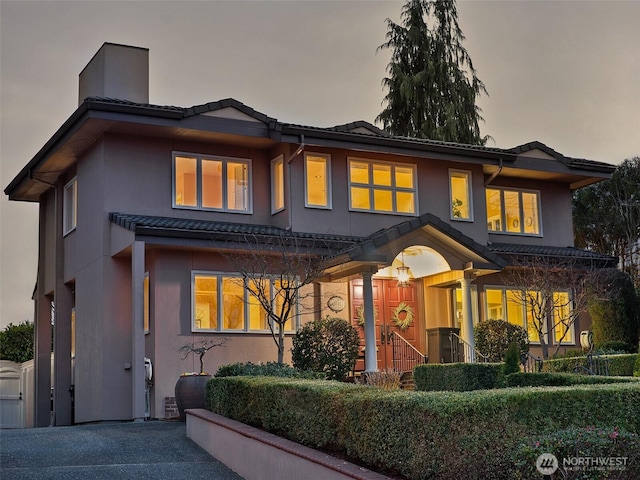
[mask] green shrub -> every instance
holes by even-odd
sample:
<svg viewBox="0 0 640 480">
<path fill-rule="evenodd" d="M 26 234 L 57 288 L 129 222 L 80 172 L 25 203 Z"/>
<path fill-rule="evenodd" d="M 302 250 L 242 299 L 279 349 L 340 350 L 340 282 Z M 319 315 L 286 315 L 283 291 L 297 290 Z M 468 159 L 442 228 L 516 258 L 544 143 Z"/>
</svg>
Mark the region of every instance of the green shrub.
<svg viewBox="0 0 640 480">
<path fill-rule="evenodd" d="M 315 448 L 336 452 L 351 458 L 374 470 L 399 475 L 410 480 L 466 478 L 514 479 L 514 452 L 525 439 L 541 438 L 559 431 L 585 428 L 589 426 L 618 427 L 618 432 L 640 433 L 640 389 L 637 384 L 583 385 L 568 387 L 549 387 L 489 390 L 469 392 L 425 392 L 389 391 L 346 383 L 265 377 L 229 377 L 211 379 L 207 391 L 207 406 L 214 412 L 269 431 Z"/>
<path fill-rule="evenodd" d="M 640 324 L 640 310 L 638 306 L 638 299 L 632 281 L 628 275 L 615 269 L 607 269 L 598 273 L 600 278 L 597 283 L 607 286 L 607 298 L 603 300 L 601 295 L 594 295 L 594 299 L 589 303 L 589 313 L 592 319 L 592 327 L 594 344 L 596 348 L 601 348 L 604 343 L 613 340 L 620 341 L 633 346 L 637 344 Z"/>
<path fill-rule="evenodd" d="M 505 355 L 505 362 L 502 368 L 502 375 L 505 376 L 510 374 L 515 373 L 520 371 L 520 355 L 521 351 L 519 346 L 517 342 L 512 342 L 509 346 Z"/>
<path fill-rule="evenodd" d="M 490 362 L 500 362 L 504 360 L 505 353 L 512 342 L 517 342 L 521 351 L 529 351 L 529 344 L 527 331 L 517 325 L 501 320 L 488 320 L 479 323 L 474 327 L 475 343 L 476 349 L 483 354 L 488 356 Z"/>
<path fill-rule="evenodd" d="M 633 372 L 634 377 L 640 377 L 640 354 L 638 354 L 636 360 L 634 370 L 634 374 Z"/>
<path fill-rule="evenodd" d="M 312 321 L 304 325 L 293 338 L 292 358 L 293 364 L 298 370 L 320 372 L 325 374 L 328 379 L 343 380 L 354 368 L 359 354 L 360 340 L 357 330 L 344 320 L 327 316 L 326 318 Z"/>
<path fill-rule="evenodd" d="M 9 324 L 4 331 L 0 331 L 0 359 L 12 361 L 18 363 L 22 363 L 34 358 L 34 325 L 30 322 L 25 322 L 18 325 Z"/>
<path fill-rule="evenodd" d="M 581 357 L 586 355 L 587 354 L 583 350 L 579 350 L 575 349 L 577 350 L 568 350 L 563 353 L 558 353 L 552 358 L 554 359 L 569 358 Z"/>
<path fill-rule="evenodd" d="M 453 363 L 451 364 L 427 364 L 417 365 L 414 369 L 414 375 L 415 389 L 421 391 L 467 391 L 483 389 L 492 389 L 498 386 L 503 364 L 491 363 Z"/>
<path fill-rule="evenodd" d="M 605 355 L 593 361 L 600 362 L 601 367 L 608 360 L 608 374 L 611 376 L 633 376 L 633 371 L 636 360 L 639 354 L 619 354 L 615 355 Z M 581 357 L 555 359 L 544 361 L 542 368 L 542 372 L 564 372 L 573 373 L 574 371 L 580 373 L 586 373 L 586 370 L 589 366 L 589 361 L 587 356 Z"/>
<path fill-rule="evenodd" d="M 552 453 L 558 459 L 559 467 L 557 475 L 564 479 L 598 480 L 604 478 L 640 478 L 640 438 L 637 434 L 627 432 L 616 427 L 600 427 L 589 426 L 580 428 L 574 427 L 556 432 L 536 436 L 529 438 L 520 444 L 514 451 L 513 457 L 514 471 L 513 479 L 524 479 L 541 478 L 536 468 L 536 460 L 542 453 Z M 572 458 L 577 465 L 580 458 L 609 459 L 613 457 L 625 459 L 613 463 L 611 469 L 592 467 L 580 467 L 571 463 Z"/>
<path fill-rule="evenodd" d="M 628 343 L 624 341 L 618 340 L 609 340 L 600 343 L 595 352 L 600 353 L 600 352 L 608 354 L 617 353 L 635 353 L 635 348 Z"/>
<path fill-rule="evenodd" d="M 224 365 L 220 366 L 214 377 L 245 376 L 270 376 L 294 378 L 317 378 L 319 376 L 300 371 L 288 365 L 275 362 L 268 362 L 265 364 L 255 364 L 251 362 L 237 363 Z"/>
<path fill-rule="evenodd" d="M 600 376 L 576 374 L 570 373 L 542 373 L 519 372 L 510 374 L 505 377 L 505 386 L 510 387 L 545 386 L 566 386 L 582 384 L 596 384 L 613 383 L 638 382 L 634 379 L 622 377 Z"/>
</svg>

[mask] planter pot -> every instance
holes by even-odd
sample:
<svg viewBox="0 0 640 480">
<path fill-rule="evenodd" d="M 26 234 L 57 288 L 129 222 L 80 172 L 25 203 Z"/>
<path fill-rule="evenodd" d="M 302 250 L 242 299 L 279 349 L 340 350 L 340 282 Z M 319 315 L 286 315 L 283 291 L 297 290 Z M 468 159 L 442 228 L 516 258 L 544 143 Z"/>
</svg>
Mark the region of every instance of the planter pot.
<svg viewBox="0 0 640 480">
<path fill-rule="evenodd" d="M 205 374 L 198 375 L 184 375 L 180 377 L 175 387 L 175 394 L 176 402 L 181 420 L 185 422 L 185 409 L 200 408 L 205 408 L 205 397 L 206 385 L 212 376 Z"/>
</svg>

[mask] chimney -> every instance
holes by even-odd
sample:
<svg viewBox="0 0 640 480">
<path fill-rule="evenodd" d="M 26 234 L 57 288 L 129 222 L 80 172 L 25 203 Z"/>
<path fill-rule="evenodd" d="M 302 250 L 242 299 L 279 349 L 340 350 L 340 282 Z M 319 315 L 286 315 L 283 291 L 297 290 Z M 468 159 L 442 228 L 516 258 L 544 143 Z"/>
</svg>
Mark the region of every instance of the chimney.
<svg viewBox="0 0 640 480">
<path fill-rule="evenodd" d="M 101 97 L 131 101 L 137 103 L 149 103 L 149 64 L 148 60 L 149 50 L 145 48 L 109 43 L 104 43 L 79 75 L 79 105 L 88 97 Z"/>
</svg>

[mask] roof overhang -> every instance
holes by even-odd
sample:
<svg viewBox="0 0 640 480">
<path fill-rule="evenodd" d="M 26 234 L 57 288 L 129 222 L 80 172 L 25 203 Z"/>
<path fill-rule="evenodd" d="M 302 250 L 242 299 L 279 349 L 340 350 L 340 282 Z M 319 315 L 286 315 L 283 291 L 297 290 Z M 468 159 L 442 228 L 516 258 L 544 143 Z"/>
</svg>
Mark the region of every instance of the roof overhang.
<svg viewBox="0 0 640 480">
<path fill-rule="evenodd" d="M 239 144 L 252 148 L 268 148 L 276 144 L 279 139 L 279 132 L 266 123 L 205 115 L 185 116 L 181 109 L 156 108 L 86 99 L 4 190 L 11 200 L 37 202 L 42 194 L 56 182 L 61 174 L 76 162 L 93 144 L 98 138 L 107 133 L 134 135 L 142 137 L 159 137 L 199 142 L 212 142 L 228 144 Z"/>
</svg>

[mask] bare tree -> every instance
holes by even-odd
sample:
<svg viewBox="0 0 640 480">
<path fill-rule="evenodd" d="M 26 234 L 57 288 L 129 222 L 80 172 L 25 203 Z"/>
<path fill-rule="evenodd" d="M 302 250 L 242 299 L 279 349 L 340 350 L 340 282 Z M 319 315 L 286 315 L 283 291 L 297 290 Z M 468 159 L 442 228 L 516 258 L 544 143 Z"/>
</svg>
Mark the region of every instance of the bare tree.
<svg viewBox="0 0 640 480">
<path fill-rule="evenodd" d="M 549 348 L 555 339 L 554 357 L 557 353 L 579 316 L 587 311 L 589 297 L 598 291 L 595 266 L 572 260 L 561 260 L 555 257 L 537 257 L 515 257 L 504 275 L 505 284 L 511 288 L 511 299 L 525 308 L 527 319 L 538 335 L 544 360 L 549 358 Z"/>
<path fill-rule="evenodd" d="M 313 240 L 300 238 L 289 232 L 285 234 L 267 236 L 245 235 L 244 240 L 237 249 L 229 250 L 222 253 L 238 273 L 243 287 L 249 294 L 251 299 L 255 299 L 264 312 L 271 335 L 277 347 L 279 365 L 283 363 L 285 348 L 284 341 L 287 322 L 295 322 L 299 306 L 305 299 L 314 295 L 313 289 L 306 288 L 317 280 L 323 273 L 323 259 L 327 252 L 327 247 Z"/>
<path fill-rule="evenodd" d="M 200 368 L 199 373 L 200 375 L 204 374 L 204 357 L 209 350 L 219 346 L 224 346 L 229 340 L 227 337 L 219 339 L 203 339 L 197 342 L 193 342 L 183 345 L 178 351 L 183 355 L 182 359 L 184 360 L 191 354 L 198 356 Z"/>
</svg>

